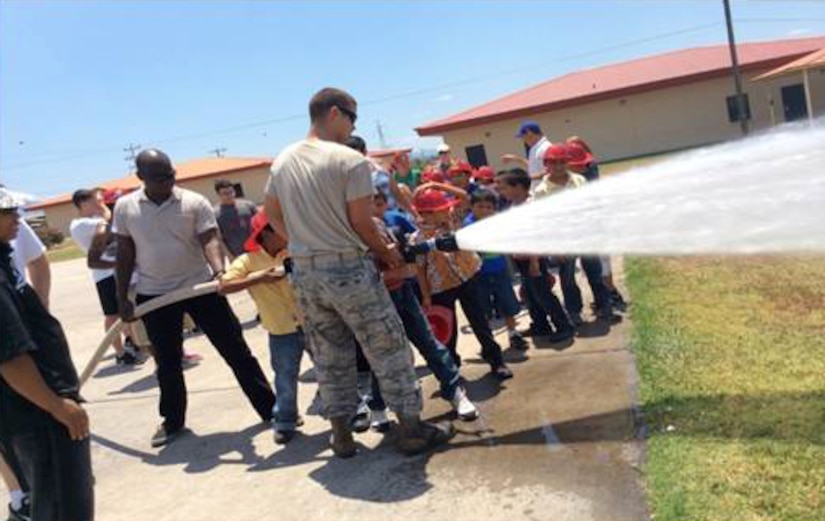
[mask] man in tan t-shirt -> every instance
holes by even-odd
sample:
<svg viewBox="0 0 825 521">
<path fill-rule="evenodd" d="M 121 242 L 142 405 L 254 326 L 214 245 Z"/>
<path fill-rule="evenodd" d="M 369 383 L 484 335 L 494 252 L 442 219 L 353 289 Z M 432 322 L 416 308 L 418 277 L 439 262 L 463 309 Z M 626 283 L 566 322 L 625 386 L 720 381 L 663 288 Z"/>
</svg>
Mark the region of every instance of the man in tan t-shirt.
<svg viewBox="0 0 825 521">
<path fill-rule="evenodd" d="M 314 357 L 322 400 L 333 430 L 332 449 L 338 457 L 351 457 L 357 452 L 350 430 L 350 420 L 357 408 L 355 339 L 359 342 L 377 377 L 386 401 L 396 414 L 402 431 L 398 446 L 404 453 L 418 453 L 451 438 L 454 432 L 451 424 L 428 424 L 420 421 L 421 397 L 405 332 L 371 255 L 388 267 L 400 267 L 404 262 L 399 252 L 385 243 L 372 220 L 372 185 L 370 164 L 365 157 L 343 145 L 354 129 L 357 106 L 355 99 L 344 91 L 327 87 L 314 95 L 309 105 L 311 128 L 307 139 L 291 145 L 277 155 L 266 191 L 266 208 L 274 226 L 287 237 L 294 268 L 292 276 Z"/>
</svg>

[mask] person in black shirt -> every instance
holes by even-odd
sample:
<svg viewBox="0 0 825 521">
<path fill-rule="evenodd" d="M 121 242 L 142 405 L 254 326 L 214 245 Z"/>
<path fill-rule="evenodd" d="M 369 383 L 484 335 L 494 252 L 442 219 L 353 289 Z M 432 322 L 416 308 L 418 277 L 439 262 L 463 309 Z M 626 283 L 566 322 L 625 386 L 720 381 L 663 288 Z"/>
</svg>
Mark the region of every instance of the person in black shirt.
<svg viewBox="0 0 825 521">
<path fill-rule="evenodd" d="M 82 406 L 77 373 L 70 357 L 68 345 L 61 325 L 45 308 L 31 286 L 19 279 L 11 260 L 12 249 L 9 244 L 20 228 L 16 202 L 0 188 L 0 448 L 16 459 L 20 471 L 31 491 L 31 516 L 35 521 L 88 521 L 94 518 L 93 484 L 89 438 L 89 419 Z"/>
</svg>

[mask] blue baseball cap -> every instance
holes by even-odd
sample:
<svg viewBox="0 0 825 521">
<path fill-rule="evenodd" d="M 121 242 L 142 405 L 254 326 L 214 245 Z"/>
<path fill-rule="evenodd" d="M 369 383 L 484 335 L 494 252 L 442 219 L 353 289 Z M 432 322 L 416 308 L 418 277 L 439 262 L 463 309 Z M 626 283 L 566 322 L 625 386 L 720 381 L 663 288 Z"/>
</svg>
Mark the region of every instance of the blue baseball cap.
<svg viewBox="0 0 825 521">
<path fill-rule="evenodd" d="M 542 134 L 541 129 L 538 123 L 534 121 L 525 121 L 520 124 L 519 130 L 515 137 L 523 137 L 527 132 L 531 132 L 537 134 Z"/>
</svg>

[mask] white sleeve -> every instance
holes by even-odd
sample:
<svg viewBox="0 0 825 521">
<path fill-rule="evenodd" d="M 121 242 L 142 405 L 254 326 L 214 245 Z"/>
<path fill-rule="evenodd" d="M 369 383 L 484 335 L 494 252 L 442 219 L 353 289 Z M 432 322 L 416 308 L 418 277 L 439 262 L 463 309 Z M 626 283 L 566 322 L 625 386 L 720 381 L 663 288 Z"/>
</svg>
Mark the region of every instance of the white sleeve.
<svg viewBox="0 0 825 521">
<path fill-rule="evenodd" d="M 71 237 L 80 248 L 87 254 L 99 226 L 100 225 L 106 222 L 101 218 L 97 219 L 93 218 L 82 218 L 73 222 L 70 231 Z"/>
<path fill-rule="evenodd" d="M 32 261 L 42 256 L 47 250 L 36 234 L 25 221 L 21 219 L 19 231 L 15 245 L 15 248 L 26 266 Z"/>
</svg>

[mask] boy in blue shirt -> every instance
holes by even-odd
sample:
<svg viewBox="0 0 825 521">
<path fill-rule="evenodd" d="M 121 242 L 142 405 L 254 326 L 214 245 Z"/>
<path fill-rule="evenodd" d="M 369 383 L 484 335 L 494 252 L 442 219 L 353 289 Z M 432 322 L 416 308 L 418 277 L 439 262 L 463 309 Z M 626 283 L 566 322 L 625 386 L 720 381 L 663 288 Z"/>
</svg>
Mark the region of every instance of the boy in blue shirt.
<svg viewBox="0 0 825 521">
<path fill-rule="evenodd" d="M 493 309 L 497 310 L 500 315 L 504 317 L 507 329 L 511 348 L 525 350 L 528 346 L 521 334 L 516 329 L 516 316 L 521 309 L 513 289 L 513 283 L 506 257 L 502 254 L 492 253 L 480 253 L 482 265 L 479 275 L 482 282 L 479 286 L 488 318 L 492 316 Z M 471 212 L 464 220 L 463 225 L 467 226 L 479 220 L 495 214 L 498 204 L 498 199 L 495 193 L 486 188 L 479 188 L 471 195 Z"/>
</svg>

